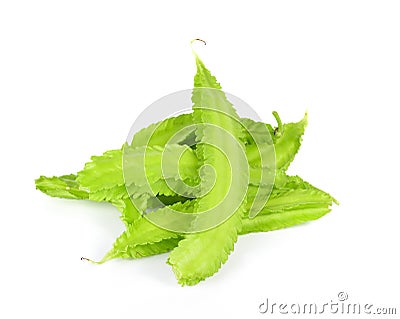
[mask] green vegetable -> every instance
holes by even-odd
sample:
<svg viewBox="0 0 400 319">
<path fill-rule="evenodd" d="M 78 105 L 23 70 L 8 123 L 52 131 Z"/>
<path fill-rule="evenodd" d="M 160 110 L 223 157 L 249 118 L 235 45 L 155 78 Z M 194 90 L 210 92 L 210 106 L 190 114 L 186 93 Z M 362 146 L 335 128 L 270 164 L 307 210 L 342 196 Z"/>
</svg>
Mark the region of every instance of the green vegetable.
<svg viewBox="0 0 400 319">
<path fill-rule="evenodd" d="M 242 226 L 242 218 L 245 212 L 246 196 L 246 189 L 248 184 L 247 161 L 240 161 L 240 153 L 244 153 L 244 144 L 240 142 L 242 131 L 238 115 L 226 98 L 214 76 L 206 69 L 203 63 L 196 54 L 197 73 L 195 77 L 195 88 L 193 92 L 193 115 L 196 123 L 206 123 L 196 130 L 197 141 L 202 143 L 197 148 L 197 155 L 203 165 L 209 165 L 215 169 L 215 176 L 216 180 L 213 188 L 208 194 L 198 200 L 195 210 L 202 212 L 212 209 L 217 209 L 213 214 L 220 214 L 224 212 L 233 213 L 221 224 L 214 228 L 200 233 L 187 235 L 170 254 L 167 262 L 171 265 L 179 283 L 185 285 L 192 285 L 214 274 L 227 259 L 232 250 Z M 221 148 L 225 151 L 233 167 L 228 164 L 224 153 L 210 144 L 216 144 L 216 140 Z M 214 127 L 222 127 L 232 135 L 236 140 L 231 139 Z M 206 173 L 201 177 L 205 180 L 212 179 L 213 175 Z M 239 199 L 239 203 L 235 203 L 234 199 Z M 212 88 L 206 91 L 202 88 Z"/>
<path fill-rule="evenodd" d="M 112 248 L 97 264 L 116 258 L 139 258 L 171 251 L 167 260 L 181 285 L 194 285 L 215 273 L 228 258 L 239 235 L 255 232 L 265 232 L 295 225 L 320 218 L 330 211 L 332 203 L 338 203 L 333 197 L 296 176 L 287 176 L 286 171 L 299 149 L 307 122 L 307 113 L 300 122 L 283 124 L 278 114 L 273 112 L 278 127 L 240 117 L 226 97 L 216 79 L 195 53 L 197 71 L 194 80 L 194 87 L 192 96 L 193 112 L 169 118 L 149 126 L 136 133 L 130 145 L 124 144 L 122 148 L 105 152 L 100 156 L 93 156 L 79 173 L 57 177 L 41 177 L 36 180 L 36 188 L 50 196 L 71 199 L 85 199 L 108 202 L 119 210 L 126 229 L 117 239 Z M 171 139 L 177 132 L 192 125 L 192 129 L 171 144 Z M 146 175 L 137 174 L 131 179 L 124 178 L 124 170 L 138 172 L 145 169 Z M 196 146 L 190 145 L 194 139 Z M 171 214 L 173 210 L 181 214 Z M 176 154 L 180 154 L 178 162 Z"/>
<path fill-rule="evenodd" d="M 36 188 L 40 190 L 49 196 L 56 197 L 72 199 L 89 199 L 89 192 L 81 188 L 77 180 L 77 176 L 73 174 L 56 177 L 48 177 L 42 176 L 35 181 L 36 185 Z"/>
</svg>

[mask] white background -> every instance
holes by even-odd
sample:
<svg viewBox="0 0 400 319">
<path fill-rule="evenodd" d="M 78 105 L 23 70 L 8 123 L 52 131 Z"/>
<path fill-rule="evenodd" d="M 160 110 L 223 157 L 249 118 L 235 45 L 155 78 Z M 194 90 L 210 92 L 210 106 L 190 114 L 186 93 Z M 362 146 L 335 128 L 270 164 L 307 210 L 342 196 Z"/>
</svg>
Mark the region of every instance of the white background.
<svg viewBox="0 0 400 319">
<path fill-rule="evenodd" d="M 14 1 L 0 3 L 1 215 L 0 318 L 101 318 L 106 317 L 145 318 L 158 316 L 162 318 L 248 318 L 267 317 L 258 313 L 258 305 L 267 298 L 279 302 L 330 302 L 341 291 L 348 293 L 350 301 L 385 306 L 397 306 L 399 314 L 399 201 L 400 15 L 399 1 L 244 1 L 240 4 L 230 1 Z M 272 110 L 279 111 L 283 121 L 298 121 L 308 108 L 309 124 L 301 150 L 290 170 L 338 198 L 341 203 L 326 217 L 306 225 L 274 232 L 241 237 L 228 261 L 216 275 L 196 286 L 182 288 L 177 284 L 164 255 L 138 260 L 116 260 L 100 266 L 82 262 L 80 256 L 100 259 L 123 229 L 116 210 L 110 205 L 53 199 L 35 190 L 34 179 L 41 175 L 57 175 L 79 171 L 90 156 L 121 146 L 135 117 L 149 104 L 168 93 L 191 87 L 195 68 L 189 43 L 195 36 L 207 40 L 207 46 L 196 45 L 198 53 L 226 90 L 246 100 L 265 121 L 273 122 Z"/>
</svg>

